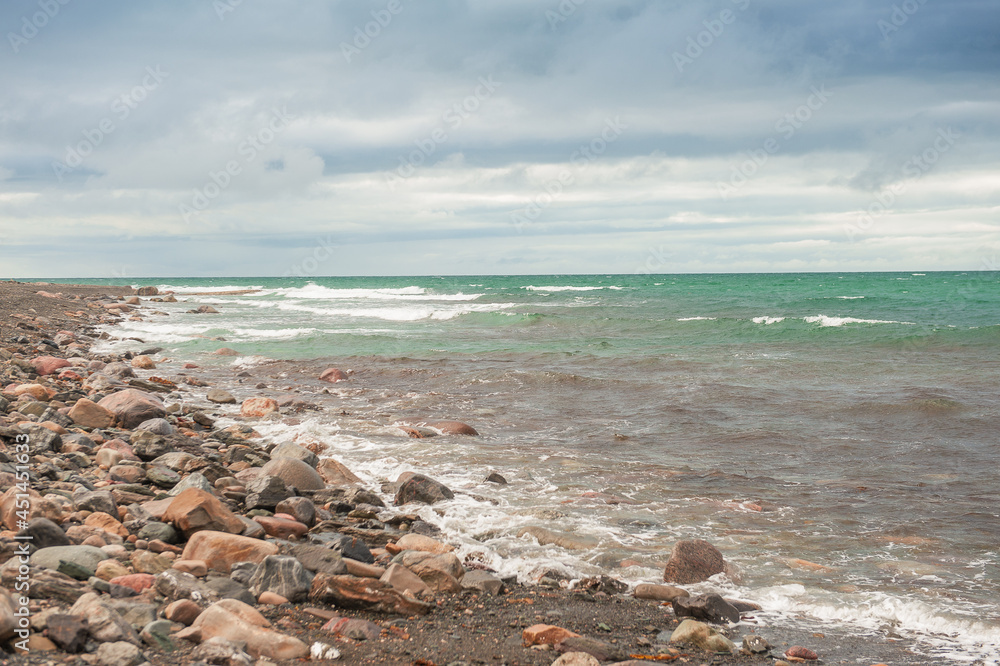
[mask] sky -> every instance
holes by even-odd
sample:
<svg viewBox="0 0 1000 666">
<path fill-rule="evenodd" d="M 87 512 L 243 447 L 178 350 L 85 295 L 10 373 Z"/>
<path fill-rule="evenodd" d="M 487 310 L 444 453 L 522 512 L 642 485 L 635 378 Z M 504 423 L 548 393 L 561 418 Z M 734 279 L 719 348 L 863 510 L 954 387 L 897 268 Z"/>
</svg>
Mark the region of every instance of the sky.
<svg viewBox="0 0 1000 666">
<path fill-rule="evenodd" d="M 9 278 L 634 273 L 944 270 L 1000 270 L 1000 4 L 994 0 L 837 0 L 710 0 L 705 2 L 562 0 L 144 0 L 3 0 L 0 20 L 0 277 Z"/>
</svg>

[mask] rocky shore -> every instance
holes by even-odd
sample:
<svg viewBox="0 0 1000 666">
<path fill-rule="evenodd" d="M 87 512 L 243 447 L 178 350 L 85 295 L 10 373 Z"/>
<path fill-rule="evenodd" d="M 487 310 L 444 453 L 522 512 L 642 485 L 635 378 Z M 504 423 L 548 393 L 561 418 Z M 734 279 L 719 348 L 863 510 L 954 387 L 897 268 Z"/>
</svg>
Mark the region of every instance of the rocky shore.
<svg viewBox="0 0 1000 666">
<path fill-rule="evenodd" d="M 432 478 L 410 472 L 373 489 L 325 452 L 320 443 L 274 445 L 253 428 L 256 421 L 278 418 L 289 406 L 262 394 L 239 402 L 222 386 L 209 386 L 192 362 L 179 375 L 158 376 L 161 349 L 150 348 L 111 357 L 90 352 L 99 326 L 127 317 L 148 317 L 158 301 L 174 298 L 155 289 L 0 282 L 0 615 L 1 663 L 129 665 L 144 664 L 290 664 L 304 661 L 359 664 L 637 664 L 651 661 L 704 664 L 872 663 L 870 643 L 851 644 L 754 625 L 755 603 L 689 593 L 683 588 L 729 570 L 720 552 L 704 540 L 679 541 L 669 555 L 662 581 L 633 588 L 607 574 L 573 582 L 545 577 L 526 587 L 472 559 L 460 559 L 435 526 L 416 515 L 414 507 L 450 499 L 452 490 Z M 474 424 L 446 421 L 403 425 L 410 436 L 476 437 Z M 886 663 L 924 663 L 898 645 L 887 643 L 877 652 Z M 348 377 L 332 367 L 316 378 L 335 383 Z M 216 425 L 222 416 L 238 419 L 236 425 Z"/>
</svg>

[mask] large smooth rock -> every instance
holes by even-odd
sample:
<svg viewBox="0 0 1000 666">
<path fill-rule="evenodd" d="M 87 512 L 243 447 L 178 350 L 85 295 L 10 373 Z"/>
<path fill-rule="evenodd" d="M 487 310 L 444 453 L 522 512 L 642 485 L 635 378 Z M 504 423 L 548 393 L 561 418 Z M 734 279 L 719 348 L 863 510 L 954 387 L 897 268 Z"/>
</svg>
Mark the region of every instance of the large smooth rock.
<svg viewBox="0 0 1000 666">
<path fill-rule="evenodd" d="M 38 550 L 29 557 L 29 565 L 57 571 L 61 561 L 71 562 L 91 571 L 96 571 L 98 564 L 108 558 L 107 554 L 98 547 L 80 545 L 71 545 L 67 546 L 55 546 Z"/>
<path fill-rule="evenodd" d="M 29 537 L 25 539 L 38 549 L 43 549 L 56 546 L 66 546 L 71 545 L 70 541 L 61 527 L 50 520 L 46 518 L 34 518 L 28 522 L 27 526 L 17 534 L 21 537 Z"/>
<path fill-rule="evenodd" d="M 317 465 L 316 469 L 326 483 L 332 485 L 348 485 L 362 483 L 362 480 L 341 463 L 331 458 L 322 458 Z"/>
<path fill-rule="evenodd" d="M 396 543 L 397 547 L 403 550 L 415 550 L 439 554 L 455 551 L 454 547 L 440 542 L 430 537 L 418 534 L 410 533 L 399 538 Z"/>
<path fill-rule="evenodd" d="M 432 606 L 403 595 L 387 584 L 372 578 L 359 578 L 352 576 L 337 576 L 325 574 L 317 574 L 313 580 L 309 598 L 315 603 L 330 603 L 342 608 L 368 610 L 405 615 L 426 614 L 432 610 Z"/>
<path fill-rule="evenodd" d="M 97 404 L 115 414 L 116 420 L 123 428 L 133 428 L 150 419 L 163 417 L 167 413 L 161 401 L 153 395 L 136 389 L 124 389 L 104 398 Z"/>
<path fill-rule="evenodd" d="M 106 428 L 112 425 L 115 417 L 114 413 L 108 409 L 86 398 L 79 398 L 68 413 L 69 418 L 75 423 L 86 428 Z"/>
<path fill-rule="evenodd" d="M 663 578 L 664 582 L 682 584 L 692 584 L 704 581 L 716 574 L 721 573 L 725 570 L 725 563 L 721 552 L 705 540 L 683 540 L 677 542 L 672 549 L 671 555 L 665 567 Z"/>
<path fill-rule="evenodd" d="M 311 527 L 316 523 L 316 507 L 311 499 L 304 497 L 290 497 L 278 503 L 275 507 L 275 513 L 284 513 L 292 516 L 299 522 Z"/>
<path fill-rule="evenodd" d="M 34 358 L 31 362 L 35 369 L 35 372 L 39 375 L 48 375 L 53 374 L 58 370 L 72 365 L 68 360 L 50 356 L 41 356 Z"/>
<path fill-rule="evenodd" d="M 272 459 L 281 458 L 293 458 L 306 463 L 311 467 L 316 468 L 320 458 L 314 453 L 305 448 L 290 442 L 286 442 L 275 447 L 270 454 Z"/>
<path fill-rule="evenodd" d="M 215 496 L 203 490 L 195 488 L 189 488 L 175 497 L 163 515 L 163 522 L 171 523 L 186 536 L 202 531 L 225 532 L 232 534 L 241 534 L 244 530 L 244 523 L 234 514 Z"/>
<path fill-rule="evenodd" d="M 170 422 L 163 418 L 155 418 L 143 422 L 135 429 L 141 430 L 164 436 L 168 436 L 174 434 L 175 428 Z"/>
<path fill-rule="evenodd" d="M 247 399 L 242 403 L 240 411 L 240 416 L 255 418 L 261 418 L 279 412 L 279 405 L 275 399 L 264 397 L 252 397 Z"/>
<path fill-rule="evenodd" d="M 705 623 L 690 619 L 685 619 L 671 634 L 669 642 L 690 645 L 703 650 L 714 652 L 726 652 L 735 653 L 737 648 L 733 642 Z"/>
<path fill-rule="evenodd" d="M 426 422 L 424 425 L 438 431 L 443 435 L 457 435 L 478 436 L 479 434 L 472 426 L 458 421 L 434 421 Z"/>
<path fill-rule="evenodd" d="M 454 499 L 454 493 L 445 485 L 422 474 L 403 473 L 397 481 L 399 485 L 393 503 L 398 506 L 412 502 L 416 502 L 428 504 L 433 504 L 439 501 Z"/>
<path fill-rule="evenodd" d="M 331 367 L 322 371 L 318 378 L 319 380 L 334 383 L 347 380 L 347 375 L 342 371 L 336 368 Z"/>
<path fill-rule="evenodd" d="M 182 558 L 189 560 L 203 560 L 213 570 L 229 573 L 233 564 L 247 561 L 259 564 L 265 557 L 278 554 L 278 546 L 272 543 L 239 535 L 212 531 L 200 531 L 193 534 L 184 549 Z"/>
<path fill-rule="evenodd" d="M 282 661 L 302 658 L 309 654 L 308 646 L 296 638 L 282 634 L 270 628 L 270 622 L 249 605 L 232 599 L 225 599 L 211 605 L 200 614 L 190 628 L 198 630 L 202 641 L 218 637 L 233 641 L 245 641 L 247 653 L 256 658 L 265 658 Z"/>
<path fill-rule="evenodd" d="M 282 479 L 286 485 L 302 490 L 317 490 L 325 488 L 325 483 L 317 471 L 301 460 L 290 458 L 277 458 L 270 461 L 262 467 L 261 474 L 276 476 Z"/>
<path fill-rule="evenodd" d="M 651 600 L 671 602 L 680 597 L 689 596 L 689 593 L 684 589 L 668 585 L 640 584 L 635 589 L 634 596 L 639 599 L 647 599 Z"/>
<path fill-rule="evenodd" d="M 259 596 L 262 592 L 271 592 L 279 595 L 293 602 L 302 601 L 308 596 L 314 575 L 306 569 L 299 560 L 291 556 L 267 556 L 258 566 L 250 580 L 250 590 L 255 596 Z"/>
<path fill-rule="evenodd" d="M 236 404 L 236 398 L 230 393 L 222 389 L 213 388 L 207 392 L 206 399 L 211 402 L 218 404 Z"/>
</svg>

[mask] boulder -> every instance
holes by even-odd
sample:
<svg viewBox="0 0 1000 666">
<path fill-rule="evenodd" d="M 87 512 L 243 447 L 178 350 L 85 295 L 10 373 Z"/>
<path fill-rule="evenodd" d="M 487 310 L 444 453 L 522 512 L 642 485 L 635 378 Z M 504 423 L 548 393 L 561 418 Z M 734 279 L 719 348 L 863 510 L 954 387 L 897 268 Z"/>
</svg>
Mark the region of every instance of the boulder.
<svg viewBox="0 0 1000 666">
<path fill-rule="evenodd" d="M 480 434 L 474 428 L 462 422 L 456 421 L 434 421 L 421 424 L 438 431 L 443 435 L 458 435 L 477 436 Z"/>
<path fill-rule="evenodd" d="M 412 502 L 416 502 L 428 504 L 433 504 L 439 501 L 454 499 L 454 493 L 445 485 L 422 474 L 404 473 L 397 479 L 398 487 L 393 503 L 398 506 Z"/>
<path fill-rule="evenodd" d="M 241 534 L 244 529 L 243 522 L 221 503 L 218 498 L 206 491 L 195 488 L 188 488 L 173 499 L 163 516 L 163 522 L 171 523 L 186 536 L 202 531 L 225 532 L 232 534 Z"/>
<path fill-rule="evenodd" d="M 74 508 L 78 511 L 82 511 L 101 512 L 110 515 L 117 515 L 117 505 L 110 491 L 100 490 L 87 492 L 78 487 L 78 491 L 73 493 L 73 502 Z"/>
<path fill-rule="evenodd" d="M 672 549 L 671 555 L 665 567 L 663 578 L 664 582 L 683 584 L 692 584 L 702 582 L 716 574 L 721 573 L 725 570 L 725 563 L 721 552 L 705 540 L 683 540 L 677 542 Z"/>
<path fill-rule="evenodd" d="M 131 358 L 131 367 L 138 369 L 155 369 L 156 367 L 155 363 L 149 356 L 143 355 L 139 355 Z"/>
<path fill-rule="evenodd" d="M 159 399 L 151 394 L 135 389 L 126 389 L 110 395 L 99 401 L 98 405 L 108 410 L 114 414 L 118 423 L 124 428 L 130 429 L 149 419 L 164 417 L 166 412 L 162 403 Z"/>
<path fill-rule="evenodd" d="M 45 630 L 48 638 L 62 650 L 71 654 L 81 652 L 84 648 L 89 633 L 87 627 L 86 618 L 64 613 L 55 613 L 47 617 Z"/>
<path fill-rule="evenodd" d="M 78 425 L 88 428 L 108 428 L 114 421 L 115 416 L 113 412 L 86 398 L 79 398 L 68 413 L 69 418 Z"/>
<path fill-rule="evenodd" d="M 33 518 L 16 536 L 23 538 L 37 548 L 42 549 L 55 546 L 70 546 L 70 541 L 60 526 L 46 518 Z"/>
<path fill-rule="evenodd" d="M 415 597 L 419 595 L 431 593 L 431 589 L 421 578 L 401 564 L 395 563 L 391 563 L 379 580 L 389 585 L 399 592 L 411 596 Z"/>
<path fill-rule="evenodd" d="M 305 544 L 291 546 L 287 552 L 299 560 L 306 569 L 315 573 L 324 573 L 334 575 L 342 575 L 348 573 L 347 567 L 340 552 L 321 546 Z"/>
<path fill-rule="evenodd" d="M 396 546 L 403 550 L 417 550 L 437 554 L 441 554 L 454 551 L 454 547 L 449 545 L 444 544 L 430 537 L 418 534 L 411 533 L 403 536 L 397 540 Z"/>
<path fill-rule="evenodd" d="M 504 590 L 504 583 L 500 578 L 488 572 L 476 569 L 466 572 L 460 582 L 463 589 L 469 589 L 487 593 L 493 596 L 499 595 Z"/>
<path fill-rule="evenodd" d="M 275 513 L 284 513 L 292 516 L 299 522 L 306 525 L 308 527 L 312 527 L 316 521 L 316 507 L 311 499 L 304 497 L 291 497 L 281 501 L 274 507 Z"/>
<path fill-rule="evenodd" d="M 167 436 L 174 434 L 175 428 L 170 422 L 163 418 L 154 418 L 141 423 L 136 429 L 153 433 L 158 435 Z"/>
<path fill-rule="evenodd" d="M 262 467 L 261 474 L 276 476 L 282 479 L 286 485 L 301 490 L 317 490 L 325 488 L 325 483 L 317 471 L 301 460 L 290 458 L 277 458 L 270 461 Z"/>
<path fill-rule="evenodd" d="M 190 574 L 174 569 L 167 569 L 156 576 L 154 585 L 156 592 L 170 600 L 187 600 L 199 605 L 204 605 L 218 600 L 218 595 L 203 582 Z"/>
<path fill-rule="evenodd" d="M 194 472 L 185 477 L 167 492 L 169 496 L 175 496 L 179 495 L 184 491 L 190 488 L 195 488 L 206 492 L 212 495 L 214 488 L 205 476 L 198 472 Z"/>
<path fill-rule="evenodd" d="M 146 661 L 144 656 L 137 646 L 125 641 L 118 641 L 100 644 L 96 650 L 97 666 L 137 666 Z"/>
<path fill-rule="evenodd" d="M 189 599 L 179 599 L 168 604 L 164 611 L 164 617 L 170 621 L 189 626 L 195 621 L 202 611 L 201 607 L 193 601 Z"/>
<path fill-rule="evenodd" d="M 374 563 L 374 557 L 366 543 L 358 538 L 343 534 L 328 535 L 330 536 L 326 539 L 328 548 L 339 553 L 342 557 L 368 564 Z"/>
<path fill-rule="evenodd" d="M 207 391 L 206 399 L 210 402 L 218 404 L 236 404 L 236 399 L 230 392 L 220 389 L 214 388 Z"/>
<path fill-rule="evenodd" d="M 54 546 L 38 550 L 29 557 L 29 565 L 57 571 L 61 562 L 65 561 L 84 568 L 94 573 L 100 562 L 108 559 L 107 554 L 99 548 L 82 545 L 70 545 L 68 546 Z"/>
<path fill-rule="evenodd" d="M 399 593 L 388 584 L 372 578 L 360 578 L 353 576 L 328 575 L 320 573 L 314 577 L 309 597 L 311 601 L 318 603 L 330 603 L 342 608 L 367 610 L 405 615 L 421 615 L 430 612 L 433 607 L 429 604 L 423 603 Z"/>
<path fill-rule="evenodd" d="M 38 492 L 31 488 L 25 493 L 16 485 L 8 489 L 0 498 L 0 516 L 5 527 L 10 530 L 22 529 L 25 519 L 29 522 L 36 518 L 46 518 L 55 523 L 61 522 L 63 513 L 61 505 L 54 501 L 42 497 Z M 28 505 L 27 509 L 23 506 L 26 501 Z"/>
<path fill-rule="evenodd" d="M 640 584 L 635 589 L 634 596 L 639 599 L 646 599 L 660 601 L 671 602 L 680 597 L 689 596 L 689 593 L 681 588 L 668 585 Z"/>
<path fill-rule="evenodd" d="M 303 658 L 310 653 L 308 646 L 296 638 L 282 634 L 270 628 L 270 622 L 250 606 L 234 599 L 226 599 L 213 604 L 200 614 L 190 628 L 196 630 L 202 641 L 218 637 L 233 641 L 241 641 L 245 643 L 247 653 L 256 658 L 266 658 L 279 661 Z"/>
<path fill-rule="evenodd" d="M 263 397 L 252 397 L 247 399 L 242 403 L 240 411 L 240 416 L 255 418 L 262 418 L 274 413 L 279 413 L 279 407 L 277 401 L 271 398 Z"/>
<path fill-rule="evenodd" d="M 317 471 L 326 483 L 332 485 L 349 485 L 362 483 L 362 480 L 354 474 L 345 466 L 341 463 L 331 458 L 322 458 L 316 466 Z"/>
<path fill-rule="evenodd" d="M 295 602 L 303 600 L 308 596 L 314 575 L 305 568 L 295 557 L 274 555 L 266 557 L 258 566 L 250 580 L 250 590 L 255 596 L 259 596 L 262 592 L 271 592 L 279 595 L 290 601 Z"/>
<path fill-rule="evenodd" d="M 260 516 L 256 516 L 253 520 L 262 526 L 267 535 L 281 540 L 298 539 L 308 532 L 308 526 L 300 522 L 274 516 L 270 517 Z"/>
<path fill-rule="evenodd" d="M 320 458 L 314 453 L 305 448 L 290 442 L 286 442 L 275 447 L 270 454 L 272 459 L 281 458 L 293 458 L 304 462 L 310 466 L 316 468 Z"/>
<path fill-rule="evenodd" d="M 248 562 L 260 563 L 266 556 L 278 554 L 278 548 L 275 544 L 243 536 L 214 531 L 199 531 L 192 535 L 184 549 L 182 559 L 204 560 L 211 570 L 229 573 L 233 564 L 239 562 Z"/>
<path fill-rule="evenodd" d="M 278 504 L 292 496 L 292 492 L 281 478 L 274 475 L 262 473 L 246 485 L 246 495 L 244 503 L 247 510 L 258 509 L 274 510 Z"/>
</svg>

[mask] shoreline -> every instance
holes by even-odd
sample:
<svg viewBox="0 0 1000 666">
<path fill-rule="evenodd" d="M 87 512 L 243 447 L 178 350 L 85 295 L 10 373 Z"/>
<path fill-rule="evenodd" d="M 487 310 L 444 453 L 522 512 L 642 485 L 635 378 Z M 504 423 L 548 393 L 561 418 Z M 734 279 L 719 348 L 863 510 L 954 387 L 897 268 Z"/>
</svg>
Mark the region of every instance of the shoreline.
<svg viewBox="0 0 1000 666">
<path fill-rule="evenodd" d="M 720 658 L 710 653 L 674 645 L 675 654 L 659 637 L 662 631 L 672 631 L 679 623 L 670 605 L 662 606 L 655 600 L 642 600 L 622 595 L 619 587 L 602 578 L 575 590 L 549 588 L 540 586 L 524 587 L 508 580 L 503 582 L 508 589 L 505 594 L 495 595 L 485 589 L 456 588 L 450 579 L 421 568 L 418 561 L 410 567 L 423 573 L 443 590 L 433 594 L 433 606 L 428 614 L 415 618 L 409 613 L 388 615 L 367 610 L 336 611 L 317 594 L 314 599 L 276 606 L 254 604 L 255 608 L 272 622 L 276 630 L 287 636 L 301 637 L 307 646 L 319 641 L 342 652 L 341 663 L 413 663 L 420 658 L 439 665 L 456 661 L 480 660 L 489 663 L 516 663 L 549 664 L 555 660 L 557 651 L 525 648 L 522 643 L 524 629 L 538 623 L 555 625 L 583 635 L 601 644 L 583 644 L 594 650 L 603 649 L 616 658 L 642 654 L 648 659 L 656 656 L 662 643 L 665 657 L 676 656 L 694 663 L 732 664 L 776 663 L 775 659 L 761 656 L 735 656 Z M 130 512 L 126 507 L 145 504 L 137 501 L 138 494 L 152 501 L 163 491 L 169 491 L 172 486 L 150 483 L 148 472 L 161 457 L 135 450 L 152 438 L 138 435 L 136 428 L 82 427 L 65 413 L 88 393 L 82 387 L 100 368 L 91 366 L 93 361 L 107 364 L 124 361 L 135 377 L 131 387 L 153 392 L 167 403 L 173 402 L 171 390 L 182 393 L 206 384 L 197 377 L 196 368 L 158 384 L 140 367 L 135 371 L 136 359 L 127 354 L 116 358 L 105 355 L 98 359 L 88 350 L 92 340 L 84 333 L 56 340 L 61 329 L 71 332 L 92 331 L 94 326 L 113 323 L 125 316 L 141 316 L 149 302 L 147 298 L 135 296 L 140 309 L 134 312 L 119 306 L 132 294 L 131 288 L 29 283 L 0 283 L 0 347 L 7 348 L 12 358 L 3 353 L 4 387 L 8 389 L 13 379 L 22 382 L 34 382 L 24 365 L 41 355 L 62 358 L 73 355 L 78 358 L 52 375 L 39 375 L 39 382 L 59 390 L 44 400 L 33 399 L 32 402 L 57 403 L 52 411 L 66 418 L 60 419 L 41 408 L 34 408 L 37 423 L 44 416 L 54 419 L 66 434 L 55 431 L 61 441 L 51 443 L 48 450 L 36 454 L 31 464 L 37 475 L 44 465 L 77 473 L 57 482 L 39 474 L 33 484 L 44 490 L 60 490 L 69 495 L 70 508 L 57 514 L 66 532 L 73 527 L 95 527 L 94 513 L 83 515 L 88 509 L 80 510 L 70 478 L 82 478 L 95 488 L 90 491 L 112 495 L 116 485 L 129 486 L 129 490 L 122 490 L 116 503 L 119 516 L 110 516 L 118 525 L 105 521 L 96 531 L 78 530 L 76 535 L 89 534 L 83 541 L 95 536 L 104 541 L 105 552 L 126 571 L 144 568 L 155 569 L 183 557 L 192 542 L 183 535 L 167 548 L 154 553 L 147 538 L 146 548 L 128 547 L 129 539 L 151 522 L 164 523 L 144 516 L 149 510 L 140 508 Z M 162 455 L 182 451 L 201 462 L 186 460 L 179 470 L 174 470 L 177 483 L 199 476 L 209 483 L 192 486 L 212 496 L 226 512 L 237 517 L 246 515 L 253 480 L 241 473 L 254 469 L 267 453 L 262 441 L 238 425 L 221 431 L 212 429 L 211 423 L 221 415 L 231 416 L 236 406 L 198 400 L 200 410 L 164 412 L 162 416 L 173 432 L 162 442 L 155 440 L 163 449 Z M 327 539 L 335 532 L 357 536 L 367 542 L 374 561 L 367 566 L 388 565 L 393 556 L 392 549 L 385 547 L 410 533 L 434 539 L 434 526 L 407 515 L 405 507 L 369 507 L 373 499 L 381 501 L 378 488 L 371 488 L 358 492 L 347 484 L 334 484 L 324 478 L 324 487 L 300 492 L 298 496 L 313 505 L 313 522 L 309 534 Z M 854 663 L 873 654 L 886 663 L 936 663 L 931 660 L 908 653 L 902 644 L 860 639 L 853 645 L 843 645 L 843 641 L 767 626 L 759 633 L 777 647 L 771 653 L 779 656 L 792 644 L 804 645 L 816 651 L 824 662 L 831 663 L 849 659 Z M 357 640 L 322 631 L 322 617 L 307 612 L 307 608 L 318 609 L 319 613 L 342 612 L 345 618 L 361 619 L 380 624 L 374 631 L 371 626 L 355 627 L 359 636 L 369 631 L 367 640 Z M 133 596 L 119 590 L 120 598 L 134 605 L 154 605 L 157 613 L 168 605 L 156 599 L 178 593 L 160 579 L 155 582 L 146 579 L 129 581 L 138 585 L 151 583 Z M 168 655 L 152 645 L 157 645 L 155 638 L 139 646 L 151 663 L 177 663 L 190 658 L 196 648 L 192 641 L 174 638 L 176 652 Z M 13 451 L 11 434 L 22 416 L 30 420 L 30 414 L 11 418 L 16 406 L 27 408 L 26 401 L 5 393 L 7 404 L 2 424 L 8 451 Z M 245 523 L 263 524 L 282 536 L 299 529 L 296 525 L 276 524 L 248 519 L 241 526 L 255 532 L 259 538 L 265 530 Z M 377 570 L 360 567 L 348 556 L 339 560 L 342 566 L 330 567 L 350 574 L 362 581 L 376 579 L 359 577 L 358 573 L 375 574 Z M 115 440 L 122 442 L 119 453 L 141 453 L 133 464 L 111 453 L 106 443 Z M 729 631 L 738 647 L 742 635 L 750 634 L 750 625 L 742 624 Z M 152 370 L 163 362 L 154 351 L 138 364 Z M 91 390 L 90 397 L 114 395 L 117 386 L 111 384 Z M 45 656 L 41 651 L 23 657 L 14 657 L 12 663 L 30 663 Z M 456 582 L 478 569 L 469 562 L 461 562 L 464 576 L 451 575 Z M 280 544 L 282 556 L 288 554 L 301 540 Z M 37 294 L 37 290 L 74 296 L 73 300 Z M 37 601 L 33 616 L 42 615 L 44 601 Z M 248 415 L 242 422 L 250 427 L 260 417 Z M 58 344 L 39 350 L 37 346 L 47 339 Z M 26 427 L 36 439 L 41 434 L 32 423 Z M 75 430 L 91 441 L 92 446 L 74 437 Z M 148 496 L 138 492 L 134 485 L 152 489 Z M 101 459 L 118 463 L 101 470 Z M 233 461 L 232 451 L 239 451 L 245 459 Z M 118 300 L 103 302 L 98 297 L 106 294 Z M 430 545 L 424 542 L 426 548 L 448 548 L 448 544 Z M 141 574 L 156 580 L 162 572 Z M 56 577 L 53 573 L 36 572 L 39 577 Z M 496 585 L 487 576 L 476 576 L 489 582 L 488 588 Z M 34 515 L 55 511 L 50 505 Z M 329 517 L 316 523 L 316 513 L 323 517 L 325 511 Z M 47 628 L 32 634 L 50 640 L 44 635 Z M 231 479 L 239 483 L 218 483 L 221 479 Z M 100 597 L 113 597 L 117 588 L 109 588 L 113 592 Z M 233 580 L 220 574 L 214 580 Z M 211 386 L 225 391 L 233 386 Z M 252 380 L 254 372 L 251 367 L 246 374 Z M 409 525 L 407 530 L 397 529 L 400 524 Z M 59 606 L 65 610 L 73 604 L 64 603 Z M 81 455 L 87 458 L 88 465 L 82 465 Z M 130 638 L 130 634 L 122 629 L 121 635 Z M 196 578 L 204 586 L 205 577 Z M 12 537 L 7 535 L 5 542 L 10 544 Z M 57 579 L 64 587 L 70 583 Z M 212 502 L 201 498 L 206 506 Z M 290 504 L 308 505 L 302 501 Z M 72 594 L 84 588 L 75 587 Z M 410 556 L 411 561 L 423 556 Z M 84 309 L 71 310 L 73 305 Z M 16 358 L 25 364 L 13 363 Z M 347 470 L 342 479 L 349 479 Z M 27 341 L 13 342 L 21 337 Z M 64 426 L 58 421 L 70 421 Z"/>
</svg>

